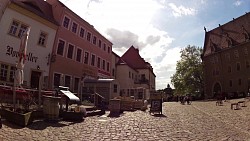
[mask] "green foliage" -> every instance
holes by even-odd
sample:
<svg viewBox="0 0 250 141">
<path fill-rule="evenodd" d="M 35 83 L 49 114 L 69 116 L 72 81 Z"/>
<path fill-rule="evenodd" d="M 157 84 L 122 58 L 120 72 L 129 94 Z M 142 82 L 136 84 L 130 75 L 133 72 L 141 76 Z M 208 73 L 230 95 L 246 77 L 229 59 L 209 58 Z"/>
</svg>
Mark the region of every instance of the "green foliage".
<svg viewBox="0 0 250 141">
<path fill-rule="evenodd" d="M 197 96 L 200 96 L 201 93 L 203 93 L 203 69 L 201 57 L 202 52 L 202 48 L 188 45 L 187 47 L 181 50 L 181 58 L 178 62 L 177 60 L 176 71 L 176 73 L 172 76 L 171 77 L 171 82 L 174 86 L 175 87 L 175 91 L 174 95 L 184 95 L 189 94 Z"/>
</svg>

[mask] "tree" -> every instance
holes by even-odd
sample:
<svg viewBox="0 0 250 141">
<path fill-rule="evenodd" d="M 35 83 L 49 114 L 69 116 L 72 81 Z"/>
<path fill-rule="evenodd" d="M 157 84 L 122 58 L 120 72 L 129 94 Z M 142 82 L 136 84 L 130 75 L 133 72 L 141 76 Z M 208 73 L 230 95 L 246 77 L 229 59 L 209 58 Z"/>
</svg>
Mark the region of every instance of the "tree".
<svg viewBox="0 0 250 141">
<path fill-rule="evenodd" d="M 171 83 L 174 85 L 175 89 L 174 95 L 182 95 L 191 94 L 191 95 L 200 97 L 203 93 L 203 69 L 201 55 L 203 50 L 199 47 L 193 46 L 188 45 L 188 46 L 180 51 L 181 55 L 181 59 L 177 62 L 175 75 L 171 76 Z"/>
</svg>

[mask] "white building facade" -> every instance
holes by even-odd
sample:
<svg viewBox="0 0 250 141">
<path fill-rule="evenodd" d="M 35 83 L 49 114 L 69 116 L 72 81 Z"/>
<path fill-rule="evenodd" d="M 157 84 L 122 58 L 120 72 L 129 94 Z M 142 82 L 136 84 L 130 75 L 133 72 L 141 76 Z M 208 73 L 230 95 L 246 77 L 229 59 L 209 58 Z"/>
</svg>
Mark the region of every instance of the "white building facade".
<svg viewBox="0 0 250 141">
<path fill-rule="evenodd" d="M 30 28 L 30 32 L 27 43 L 27 48 L 26 59 L 24 69 L 24 87 L 38 88 L 39 84 L 39 77 L 42 76 L 44 82 L 48 81 L 46 79 L 49 73 L 50 65 L 50 59 L 57 28 L 57 24 L 53 20 L 53 18 L 48 16 L 50 9 L 49 5 L 42 0 L 36 1 L 1 1 L 1 11 L 4 11 L 1 18 L 0 23 L 0 40 L 1 38 L 0 47 L 0 84 L 11 85 L 13 84 L 13 77 L 16 64 L 18 60 L 18 53 L 21 40 L 21 36 L 24 31 L 28 28 Z M 46 87 L 46 83 L 44 83 L 44 87 Z"/>
</svg>

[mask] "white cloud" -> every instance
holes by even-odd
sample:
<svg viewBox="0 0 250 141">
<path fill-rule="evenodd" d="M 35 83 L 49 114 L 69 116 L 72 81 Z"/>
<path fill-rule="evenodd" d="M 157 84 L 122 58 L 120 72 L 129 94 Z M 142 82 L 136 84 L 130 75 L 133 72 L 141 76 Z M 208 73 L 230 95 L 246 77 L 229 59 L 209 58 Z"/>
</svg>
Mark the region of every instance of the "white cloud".
<svg viewBox="0 0 250 141">
<path fill-rule="evenodd" d="M 242 3 L 242 1 L 240 0 L 236 0 L 234 3 L 235 6 L 240 6 Z"/>
<path fill-rule="evenodd" d="M 173 11 L 172 10 L 172 14 L 176 17 L 181 17 L 182 15 L 186 15 L 184 16 L 189 15 L 195 15 L 196 14 L 196 10 L 192 8 L 187 8 L 183 6 L 182 5 L 178 7 L 173 3 L 170 3 L 168 4 Z"/>
<path fill-rule="evenodd" d="M 162 78 L 162 81 L 156 81 L 156 89 L 161 89 L 166 87 L 166 85 L 160 83 L 165 80 L 169 79 L 167 73 L 169 73 L 173 70 L 174 63 L 177 56 L 173 50 L 169 49 L 169 45 L 171 44 L 174 39 L 166 32 L 158 29 L 154 26 L 151 20 L 160 9 L 163 8 L 162 5 L 153 0 L 101 0 L 103 1 L 97 0 L 86 1 L 80 0 L 60 0 L 66 5 L 73 11 L 88 22 L 93 25 L 100 33 L 106 37 L 112 42 L 114 43 L 113 48 L 114 52 L 121 56 L 128 48 L 132 45 L 139 48 L 141 56 L 152 65 L 157 78 Z M 163 56 L 163 54 L 167 54 L 167 56 L 173 56 L 166 61 L 163 61 L 166 56 Z M 160 66 L 165 67 L 164 72 L 160 70 Z M 172 70 L 171 71 L 167 70 L 168 68 Z"/>
</svg>

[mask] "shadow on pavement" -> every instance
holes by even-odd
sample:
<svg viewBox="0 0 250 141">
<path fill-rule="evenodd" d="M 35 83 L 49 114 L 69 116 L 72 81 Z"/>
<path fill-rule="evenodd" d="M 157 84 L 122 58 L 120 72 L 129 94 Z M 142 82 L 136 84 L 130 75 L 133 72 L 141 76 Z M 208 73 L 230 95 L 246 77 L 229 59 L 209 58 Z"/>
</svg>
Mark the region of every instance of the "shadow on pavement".
<svg viewBox="0 0 250 141">
<path fill-rule="evenodd" d="M 71 125 L 82 122 L 85 120 L 78 121 L 80 120 L 76 121 L 66 121 L 65 123 L 61 123 L 62 120 L 53 120 L 49 121 L 45 120 L 39 120 L 35 121 L 30 125 L 26 127 L 33 130 L 43 130 L 47 128 L 48 127 L 63 127 Z M 64 119 L 63 121 L 65 121 Z"/>
<path fill-rule="evenodd" d="M 22 129 L 23 127 L 13 124 L 7 121 L 2 119 L 2 124 L 9 127 L 13 129 Z"/>
<path fill-rule="evenodd" d="M 163 114 L 153 114 L 152 116 L 156 117 L 160 117 L 167 118 L 167 116 Z"/>
</svg>

